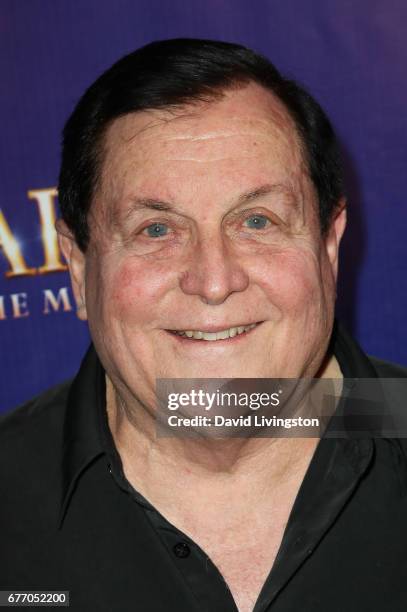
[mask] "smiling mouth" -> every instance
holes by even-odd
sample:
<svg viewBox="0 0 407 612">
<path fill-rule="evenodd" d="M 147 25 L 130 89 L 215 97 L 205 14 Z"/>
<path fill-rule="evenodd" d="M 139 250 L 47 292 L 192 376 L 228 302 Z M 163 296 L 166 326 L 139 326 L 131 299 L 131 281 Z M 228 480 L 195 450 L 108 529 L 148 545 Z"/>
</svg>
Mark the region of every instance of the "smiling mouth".
<svg viewBox="0 0 407 612">
<path fill-rule="evenodd" d="M 166 330 L 172 334 L 188 340 L 193 340 L 214 341 L 231 339 L 237 336 L 245 335 L 258 326 L 261 322 L 227 328 L 222 330 L 216 331 L 186 330 Z"/>
</svg>

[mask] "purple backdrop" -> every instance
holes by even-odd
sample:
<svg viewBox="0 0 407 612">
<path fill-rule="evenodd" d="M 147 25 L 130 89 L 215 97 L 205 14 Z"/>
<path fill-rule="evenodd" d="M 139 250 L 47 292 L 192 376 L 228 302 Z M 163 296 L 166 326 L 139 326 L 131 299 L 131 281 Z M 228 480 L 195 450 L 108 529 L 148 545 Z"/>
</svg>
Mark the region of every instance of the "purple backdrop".
<svg viewBox="0 0 407 612">
<path fill-rule="evenodd" d="M 350 223 L 342 253 L 338 312 L 368 352 L 407 365 L 407 326 L 403 323 L 407 309 L 407 213 L 404 198 L 407 191 L 407 81 L 404 76 L 407 57 L 407 5 L 405 0 L 360 0 L 357 4 L 348 0 L 290 0 L 284 3 L 261 0 L 251 3 L 246 0 L 87 0 L 32 0 L 28 2 L 2 1 L 0 8 L 0 60 L 2 76 L 0 166 L 0 410 L 6 410 L 46 388 L 74 374 L 89 340 L 86 325 L 76 320 L 67 272 L 63 271 L 51 228 L 56 202 L 53 191 L 58 177 L 60 130 L 78 98 L 94 78 L 120 56 L 151 40 L 182 36 L 215 38 L 243 43 L 267 55 L 284 72 L 297 78 L 314 94 L 328 112 L 340 136 L 345 151 L 350 201 L 349 211 Z"/>
</svg>

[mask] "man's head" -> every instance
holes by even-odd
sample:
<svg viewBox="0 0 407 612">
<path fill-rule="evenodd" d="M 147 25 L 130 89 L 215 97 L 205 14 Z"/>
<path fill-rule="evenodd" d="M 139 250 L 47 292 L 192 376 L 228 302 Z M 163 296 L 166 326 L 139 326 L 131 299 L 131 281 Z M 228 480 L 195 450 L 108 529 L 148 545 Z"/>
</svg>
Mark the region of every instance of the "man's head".
<svg viewBox="0 0 407 612">
<path fill-rule="evenodd" d="M 319 106 L 297 85 L 284 79 L 268 61 L 239 46 L 209 41 L 180 40 L 154 43 L 119 61 L 88 90 L 66 125 L 60 184 L 61 211 L 67 226 L 60 225 L 61 246 L 69 262 L 79 316 L 88 319 L 94 343 L 110 378 L 123 394 L 151 401 L 156 377 L 265 377 L 315 375 L 325 355 L 333 320 L 338 247 L 345 223 L 338 148 L 330 124 Z M 240 328 L 257 325 L 241 334 Z"/>
</svg>

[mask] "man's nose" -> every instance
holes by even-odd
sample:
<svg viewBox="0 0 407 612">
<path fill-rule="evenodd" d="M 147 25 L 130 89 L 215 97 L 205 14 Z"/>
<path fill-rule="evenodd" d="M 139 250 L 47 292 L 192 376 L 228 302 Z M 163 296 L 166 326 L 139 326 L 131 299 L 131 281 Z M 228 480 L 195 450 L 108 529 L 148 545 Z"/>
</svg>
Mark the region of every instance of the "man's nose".
<svg viewBox="0 0 407 612">
<path fill-rule="evenodd" d="M 244 291 L 249 286 L 249 277 L 230 246 L 226 244 L 222 237 L 215 237 L 211 236 L 200 240 L 190 257 L 187 268 L 181 277 L 180 286 L 184 293 L 199 296 L 204 303 L 212 305 L 222 304 L 232 293 Z"/>
</svg>

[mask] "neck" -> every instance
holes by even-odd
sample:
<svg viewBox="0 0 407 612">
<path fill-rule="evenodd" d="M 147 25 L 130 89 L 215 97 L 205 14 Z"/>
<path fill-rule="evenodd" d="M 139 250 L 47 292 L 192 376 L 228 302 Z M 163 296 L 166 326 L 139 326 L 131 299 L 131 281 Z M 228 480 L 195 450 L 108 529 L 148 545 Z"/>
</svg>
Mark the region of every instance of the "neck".
<svg viewBox="0 0 407 612">
<path fill-rule="evenodd" d="M 273 490 L 294 478 L 303 477 L 318 443 L 319 438 L 228 438 L 220 439 L 198 438 L 156 437 L 154 416 L 141 406 L 133 407 L 116 390 L 107 376 L 107 409 L 110 429 L 123 464 L 124 473 L 133 486 L 153 502 L 158 496 L 172 496 L 181 485 L 185 494 L 185 484 L 189 483 L 187 490 L 194 491 L 195 500 L 197 491 L 205 487 L 206 495 L 235 488 L 240 484 L 254 491 L 269 489 Z M 342 384 L 342 376 L 337 360 L 333 356 L 326 359 L 318 372 L 318 377 L 338 379 L 338 385 Z"/>
</svg>

